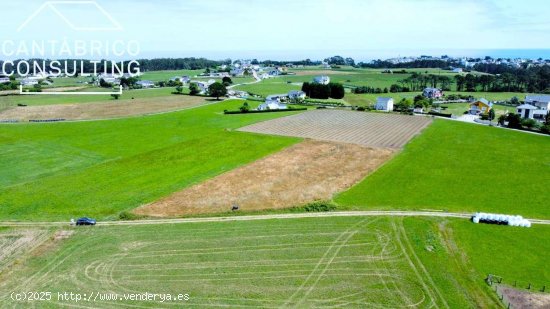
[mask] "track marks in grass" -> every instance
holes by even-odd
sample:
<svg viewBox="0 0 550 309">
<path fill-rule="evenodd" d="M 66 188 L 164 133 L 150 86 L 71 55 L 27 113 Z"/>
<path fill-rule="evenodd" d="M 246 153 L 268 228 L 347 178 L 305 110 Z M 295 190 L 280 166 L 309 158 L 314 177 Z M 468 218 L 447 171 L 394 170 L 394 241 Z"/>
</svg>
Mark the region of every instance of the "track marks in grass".
<svg viewBox="0 0 550 309">
<path fill-rule="evenodd" d="M 406 232 L 403 226 L 402 217 L 397 219 L 392 219 L 391 224 L 396 236 L 396 240 L 401 248 L 408 263 L 414 272 L 420 283 L 430 299 L 433 305 L 437 308 L 439 308 L 438 301 L 440 301 L 444 308 L 450 308 L 448 304 L 437 287 L 430 275 L 416 254 L 406 234 Z"/>
</svg>

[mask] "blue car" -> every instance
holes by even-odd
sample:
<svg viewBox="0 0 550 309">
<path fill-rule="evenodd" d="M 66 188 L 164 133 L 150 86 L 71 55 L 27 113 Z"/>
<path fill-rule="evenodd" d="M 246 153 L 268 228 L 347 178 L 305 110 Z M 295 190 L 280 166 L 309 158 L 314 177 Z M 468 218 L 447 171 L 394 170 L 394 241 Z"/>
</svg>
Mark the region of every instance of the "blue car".
<svg viewBox="0 0 550 309">
<path fill-rule="evenodd" d="M 89 218 L 83 217 L 85 218 L 81 218 L 76 221 L 76 225 L 78 226 L 85 225 L 96 225 L 96 220 Z"/>
</svg>

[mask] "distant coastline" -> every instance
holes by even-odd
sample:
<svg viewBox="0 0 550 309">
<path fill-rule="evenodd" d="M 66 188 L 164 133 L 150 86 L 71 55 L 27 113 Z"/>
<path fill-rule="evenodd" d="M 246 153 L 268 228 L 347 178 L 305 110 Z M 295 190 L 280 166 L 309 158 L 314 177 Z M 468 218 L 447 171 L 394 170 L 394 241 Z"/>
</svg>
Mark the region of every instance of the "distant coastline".
<svg viewBox="0 0 550 309">
<path fill-rule="evenodd" d="M 357 62 L 402 57 L 418 57 L 422 55 L 433 56 L 439 57 L 443 55 L 447 55 L 451 57 L 467 57 L 478 58 L 488 56 L 495 58 L 550 59 L 550 49 L 437 49 L 415 50 L 402 49 L 400 50 L 380 49 L 376 50 L 314 50 L 294 51 L 280 50 L 268 51 L 264 50 L 228 51 L 189 51 L 185 52 L 177 51 L 162 52 L 144 51 L 140 54 L 144 58 L 158 58 L 201 57 L 218 60 L 230 58 L 233 59 L 257 59 L 261 61 L 266 60 L 295 61 L 307 59 L 316 60 L 322 60 L 331 56 L 337 55 L 354 58 Z"/>
</svg>

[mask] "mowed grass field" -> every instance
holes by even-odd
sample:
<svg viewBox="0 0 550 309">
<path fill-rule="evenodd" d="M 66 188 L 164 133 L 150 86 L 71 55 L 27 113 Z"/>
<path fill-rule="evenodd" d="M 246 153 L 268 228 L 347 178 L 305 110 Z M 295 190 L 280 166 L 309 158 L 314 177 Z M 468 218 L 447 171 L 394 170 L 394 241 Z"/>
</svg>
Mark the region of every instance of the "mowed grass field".
<svg viewBox="0 0 550 309">
<path fill-rule="evenodd" d="M 294 143 L 300 139 L 241 133 L 233 130 L 255 122 L 284 116 L 285 113 L 242 115 L 223 115 L 223 109 L 234 110 L 242 105 L 242 101 L 235 100 L 174 113 L 145 117 L 103 121 L 69 123 L 0 125 L 0 220 L 66 220 L 81 216 L 91 216 L 100 219 L 115 218 L 119 212 L 131 209 L 212 177 L 275 152 Z"/>
<path fill-rule="evenodd" d="M 101 295 L 94 301 L 82 302 L 77 305 L 105 308 L 188 306 L 194 308 L 215 307 L 252 307 L 275 308 L 287 307 L 368 308 L 431 307 L 450 308 L 498 307 L 498 300 L 483 283 L 484 273 L 494 271 L 499 266 L 484 264 L 478 259 L 486 260 L 487 256 L 474 253 L 466 260 L 460 252 L 464 247 L 461 236 L 448 238 L 439 231 L 442 225 L 449 229 L 459 226 L 478 227 L 464 221 L 439 219 L 336 217 L 321 218 L 178 224 L 98 227 L 77 229 L 69 239 L 57 241 L 49 245 L 50 249 L 35 255 L 18 267 L 0 282 L 0 304 L 6 306 L 15 305 L 9 299 L 9 291 L 40 291 L 80 293 L 89 295 L 93 293 L 111 294 L 138 293 L 189 294 L 188 302 L 123 301 L 103 300 Z M 519 241 L 526 237 L 541 240 L 548 236 L 548 231 L 536 228 L 518 234 L 508 233 L 508 241 Z M 508 258 L 522 257 L 521 249 L 534 247 L 532 243 L 508 249 Z M 548 280 L 546 275 L 519 272 L 521 265 L 517 263 L 508 267 L 515 269 L 522 278 L 535 277 Z M 60 302 L 56 300 L 40 303 L 40 308 L 53 308 L 76 304 L 68 302 Z M 480 231 L 476 242 L 483 246 L 491 244 L 493 239 Z M 544 267 L 543 260 L 538 260 L 532 266 Z M 502 249 L 503 242 L 496 242 L 493 249 Z"/>
<path fill-rule="evenodd" d="M 437 120 L 406 147 L 404 151 L 358 185 L 336 197 L 335 201 L 343 207 L 362 209 L 424 209 L 473 212 L 477 211 L 523 215 L 527 217 L 550 218 L 547 188 L 550 172 L 550 140 L 548 136 L 541 136 L 497 128 L 444 120 Z"/>
</svg>

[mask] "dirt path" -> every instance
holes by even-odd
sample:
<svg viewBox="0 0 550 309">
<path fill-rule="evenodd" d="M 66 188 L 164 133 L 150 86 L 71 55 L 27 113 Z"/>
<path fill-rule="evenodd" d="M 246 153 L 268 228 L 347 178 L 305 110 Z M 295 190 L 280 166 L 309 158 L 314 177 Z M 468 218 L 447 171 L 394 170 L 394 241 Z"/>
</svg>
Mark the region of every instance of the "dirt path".
<svg viewBox="0 0 550 309">
<path fill-rule="evenodd" d="M 209 213 L 221 213 L 231 210 L 233 205 L 238 205 L 241 210 L 247 211 L 288 208 L 317 200 L 329 200 L 335 194 L 353 186 L 393 156 L 394 150 L 379 148 L 369 148 L 358 145 L 308 140 L 262 159 L 176 193 L 162 200 L 141 207 L 133 211 L 137 214 L 155 217 L 174 217 L 186 215 Z"/>
<path fill-rule="evenodd" d="M 206 102 L 203 97 L 185 96 L 178 96 L 174 95 L 160 98 L 148 98 L 131 100 L 111 101 L 100 103 L 66 104 L 37 106 L 15 107 L 4 111 L 0 113 L 0 119 L 15 119 L 20 121 L 52 119 L 83 120 L 102 119 L 118 118 L 123 117 L 149 114 L 153 113 L 174 111 L 190 107 L 198 106 Z"/>
<path fill-rule="evenodd" d="M 250 221 L 262 220 L 285 219 L 318 218 L 335 217 L 423 217 L 446 218 L 452 218 L 471 219 L 472 213 L 456 213 L 442 212 L 420 211 L 336 211 L 334 212 L 314 212 L 256 215 L 230 216 L 189 218 L 171 219 L 140 220 L 132 221 L 112 221 L 98 222 L 97 226 L 112 226 L 149 225 L 176 224 L 194 223 L 215 222 Z M 0 226 L 13 227 L 44 227 L 67 226 L 70 222 L 38 222 L 6 221 L 0 221 Z M 550 225 L 550 220 L 536 219 L 529 219 L 533 224 Z"/>
</svg>

